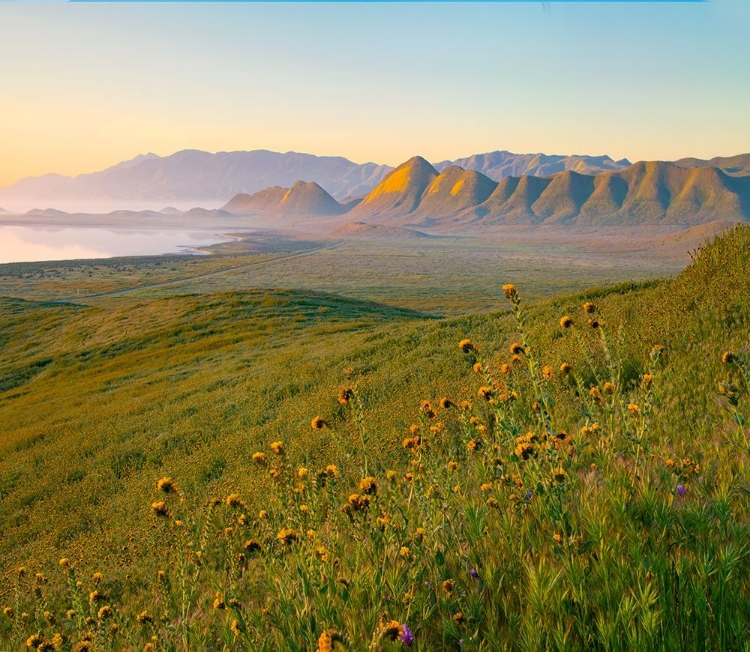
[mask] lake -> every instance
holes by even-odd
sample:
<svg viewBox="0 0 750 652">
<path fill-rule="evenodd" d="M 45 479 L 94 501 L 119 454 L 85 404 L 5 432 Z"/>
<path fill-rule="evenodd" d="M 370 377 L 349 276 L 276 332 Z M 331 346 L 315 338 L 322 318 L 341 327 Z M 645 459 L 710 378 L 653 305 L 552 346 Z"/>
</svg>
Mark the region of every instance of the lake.
<svg viewBox="0 0 750 652">
<path fill-rule="evenodd" d="M 210 230 L 89 227 L 0 225 L 0 263 L 105 258 L 120 256 L 135 256 L 186 253 L 201 253 L 195 248 L 228 241 L 232 238 Z"/>
</svg>

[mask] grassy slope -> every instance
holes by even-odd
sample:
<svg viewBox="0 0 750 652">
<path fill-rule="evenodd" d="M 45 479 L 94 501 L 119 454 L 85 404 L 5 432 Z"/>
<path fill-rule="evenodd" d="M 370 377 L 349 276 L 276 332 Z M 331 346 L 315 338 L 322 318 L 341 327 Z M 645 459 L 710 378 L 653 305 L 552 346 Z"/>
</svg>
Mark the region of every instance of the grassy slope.
<svg viewBox="0 0 750 652">
<path fill-rule="evenodd" d="M 55 575 L 54 561 L 63 554 L 80 562 L 81 573 L 107 569 L 109 594 L 123 603 L 122 615 L 159 602 L 140 582 L 164 564 L 159 553 L 165 535 L 149 512 L 155 478 L 171 474 L 194 502 L 238 490 L 252 513 L 279 499 L 250 457 L 277 439 L 285 442 L 290 463 L 316 469 L 338 457 L 328 430 L 310 431 L 310 418 L 321 413 L 354 449 L 359 435 L 335 397 L 347 366 L 357 370 L 374 474 L 383 482 L 385 468 L 408 465 L 408 454 L 399 446 L 422 398 L 475 396 L 479 383 L 455 343 L 468 335 L 498 364 L 507 358 L 507 345 L 516 337 L 511 316 L 506 311 L 435 322 L 402 310 L 312 294 L 254 291 L 211 295 L 115 301 L 99 309 L 2 300 L 0 476 L 0 554 L 7 572 L 20 562 Z M 653 461 L 646 474 L 650 484 L 628 489 L 629 499 L 615 504 L 603 497 L 626 478 L 615 457 L 587 452 L 573 458 L 569 474 L 585 508 L 604 511 L 573 515 L 567 537 L 586 553 L 559 553 L 546 542 L 556 528 L 541 500 L 523 512 L 517 542 L 493 543 L 465 531 L 480 512 L 493 538 L 507 536 L 503 522 L 493 523 L 468 487 L 462 514 L 439 542 L 439 508 L 426 505 L 418 518 L 431 519 L 437 548 L 455 577 L 466 563 L 484 564 L 499 591 L 472 603 L 472 580 L 460 581 L 471 628 L 454 631 L 448 598 L 417 596 L 418 606 L 406 609 L 393 595 L 396 585 L 373 596 L 364 587 L 375 579 L 366 546 L 347 550 L 358 535 L 329 535 L 342 554 L 353 556 L 346 566 L 362 592 L 358 598 L 330 596 L 336 613 L 304 612 L 291 617 L 297 629 L 269 628 L 266 645 L 278 645 L 282 631 L 304 648 L 318 637 L 321 621 L 341 627 L 357 646 L 371 635 L 381 611 L 418 620 L 418 643 L 429 649 L 473 636 L 471 645 L 555 645 L 554 622 L 576 617 L 569 603 L 579 573 L 593 573 L 591 591 L 607 603 L 599 611 L 582 601 L 570 645 L 606 647 L 608 622 L 628 621 L 628 605 L 618 603 L 625 588 L 641 582 L 634 611 L 650 609 L 637 602 L 653 580 L 659 627 L 672 626 L 668 647 L 701 647 L 707 637 L 721 637 L 717 647 L 737 648 L 748 619 L 747 532 L 747 445 L 734 437 L 737 429 L 715 385 L 728 375 L 719 358 L 724 349 L 740 350 L 750 339 L 750 232 L 745 228 L 719 242 L 675 280 L 617 287 L 538 303 L 527 311 L 531 337 L 554 370 L 565 360 L 584 366 L 572 338 L 563 336 L 556 320 L 568 312 L 581 322 L 580 302 L 596 300 L 612 340 L 622 325 L 623 393 L 646 371 L 648 352 L 657 341 L 667 347 L 663 364 L 656 376 L 649 439 Z M 550 385 L 556 427 L 575 433 L 582 423 L 581 401 L 558 379 Z M 673 502 L 674 483 L 663 461 L 687 457 L 700 462 L 702 482 L 692 478 L 684 505 Z M 245 604 L 264 606 L 264 579 L 244 579 L 237 590 Z M 677 551 L 670 561 L 687 583 L 681 589 L 665 587 L 666 546 Z M 228 632 L 206 615 L 193 634 L 205 643 Z M 533 426 L 526 385 L 519 381 L 523 396 L 514 416 L 522 430 Z M 487 475 L 486 462 L 466 461 L 466 485 Z M 731 591 L 720 605 L 703 573 L 718 577 Z M 447 569 L 427 555 L 424 570 L 432 581 L 445 578 Z M 610 473 L 598 483 L 582 469 L 594 458 Z M 460 439 L 460 419 L 447 413 L 443 418 L 452 437 Z M 356 486 L 357 472 L 339 480 L 343 500 Z M 550 610 L 549 626 L 539 627 L 535 603 Z M 271 567 L 295 586 L 295 568 Z M 450 438 L 441 454 L 466 455 Z M 635 635 L 648 643 L 648 627 L 642 623 Z M 12 603 L 11 581 L 0 599 Z M 492 427 L 489 413 L 478 405 L 480 417 Z M 9 636 L 9 623 L 3 622 L 0 636 Z M 209 582 L 201 600 L 214 593 Z"/>
</svg>

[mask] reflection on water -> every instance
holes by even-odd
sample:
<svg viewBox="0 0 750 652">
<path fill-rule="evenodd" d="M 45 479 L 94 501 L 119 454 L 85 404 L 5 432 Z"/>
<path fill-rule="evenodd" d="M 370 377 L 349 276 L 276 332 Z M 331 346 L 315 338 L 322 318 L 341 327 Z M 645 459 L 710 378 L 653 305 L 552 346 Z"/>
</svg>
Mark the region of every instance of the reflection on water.
<svg viewBox="0 0 750 652">
<path fill-rule="evenodd" d="M 230 239 L 212 231 L 164 229 L 36 226 L 0 225 L 0 263 L 101 258 L 119 256 L 154 255 L 172 253 L 192 253 L 191 248 L 224 242 Z"/>
</svg>

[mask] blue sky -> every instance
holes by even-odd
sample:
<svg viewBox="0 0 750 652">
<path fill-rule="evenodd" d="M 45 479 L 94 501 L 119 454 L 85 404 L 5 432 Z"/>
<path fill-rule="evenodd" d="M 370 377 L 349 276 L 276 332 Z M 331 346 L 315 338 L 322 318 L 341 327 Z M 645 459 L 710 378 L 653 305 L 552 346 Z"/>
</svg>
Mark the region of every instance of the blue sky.
<svg viewBox="0 0 750 652">
<path fill-rule="evenodd" d="M 4 86 L 0 112 L 0 186 L 26 175 L 54 171 L 70 174 L 94 170 L 146 151 L 167 154 L 182 148 L 295 150 L 396 164 L 417 153 L 434 161 L 497 149 L 527 152 L 608 154 L 633 160 L 722 155 L 750 151 L 750 47 L 750 1 L 715 0 L 705 3 L 452 3 L 150 4 L 0 4 L 0 77 Z"/>
</svg>

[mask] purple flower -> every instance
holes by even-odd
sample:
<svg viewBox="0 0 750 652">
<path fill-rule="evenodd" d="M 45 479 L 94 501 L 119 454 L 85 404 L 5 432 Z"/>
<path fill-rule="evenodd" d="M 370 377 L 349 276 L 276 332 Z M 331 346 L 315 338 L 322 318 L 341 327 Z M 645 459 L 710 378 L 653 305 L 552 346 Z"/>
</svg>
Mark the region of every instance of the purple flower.
<svg viewBox="0 0 750 652">
<path fill-rule="evenodd" d="M 686 490 L 683 484 L 678 484 L 676 490 L 677 495 L 681 497 L 684 497 L 686 493 Z"/>
<path fill-rule="evenodd" d="M 469 572 L 469 573 L 472 578 L 477 579 L 479 578 L 479 575 L 476 569 L 475 568 L 471 568 Z"/>
<path fill-rule="evenodd" d="M 414 641 L 414 636 L 413 631 L 409 628 L 407 624 L 404 623 L 402 626 L 401 641 L 406 646 L 411 646 Z"/>
<path fill-rule="evenodd" d="M 533 492 L 529 490 L 529 491 L 526 492 L 525 497 L 526 501 L 530 501 L 531 500 L 533 496 Z"/>
</svg>

